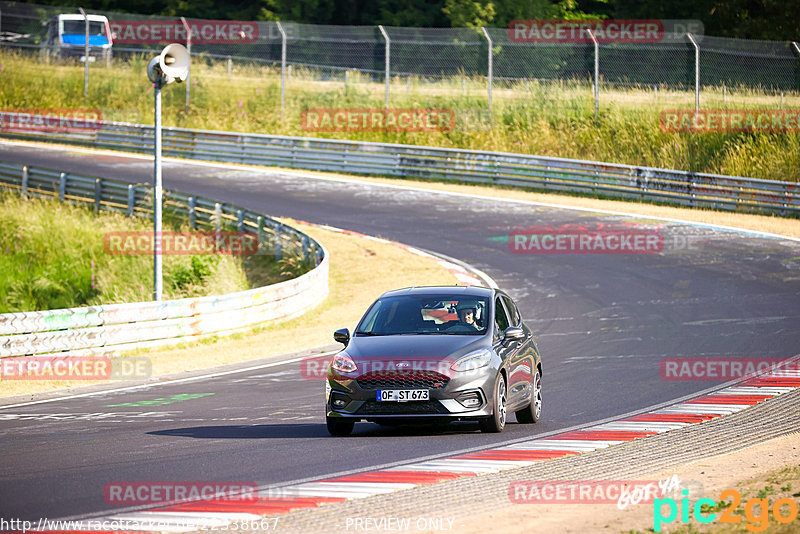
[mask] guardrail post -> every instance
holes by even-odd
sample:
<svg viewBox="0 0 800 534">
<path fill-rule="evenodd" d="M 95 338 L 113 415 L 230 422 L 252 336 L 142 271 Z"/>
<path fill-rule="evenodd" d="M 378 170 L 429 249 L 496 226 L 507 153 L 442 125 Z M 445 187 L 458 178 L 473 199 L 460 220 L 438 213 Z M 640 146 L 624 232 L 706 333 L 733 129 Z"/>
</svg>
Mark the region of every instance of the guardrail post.
<svg viewBox="0 0 800 534">
<path fill-rule="evenodd" d="M 244 214 L 242 210 L 237 210 L 237 232 L 239 233 L 243 233 L 244 231 Z"/>
<path fill-rule="evenodd" d="M 63 202 L 65 196 L 67 181 L 67 173 L 61 172 L 59 178 L 59 183 L 58 196 L 59 202 Z"/>
<path fill-rule="evenodd" d="M 694 38 L 690 32 L 686 34 L 695 49 L 695 109 L 696 113 L 699 113 L 699 67 L 700 55 L 699 46 Z"/>
<path fill-rule="evenodd" d="M 197 227 L 196 220 L 196 198 L 191 195 L 188 199 L 188 213 L 190 228 L 195 231 Z"/>
<path fill-rule="evenodd" d="M 221 204 L 219 203 L 215 203 L 215 229 L 218 233 L 221 229 L 222 213 Z"/>
<path fill-rule="evenodd" d="M 129 217 L 133 216 L 135 208 L 135 200 L 136 186 L 132 184 L 129 184 L 127 194 L 127 214 Z"/>
<path fill-rule="evenodd" d="M 21 193 L 22 198 L 27 199 L 28 180 L 29 172 L 27 164 L 26 166 L 23 166 L 22 170 Z"/>
<path fill-rule="evenodd" d="M 95 178 L 94 195 L 94 206 L 96 211 L 99 211 L 101 207 L 101 203 L 102 183 L 100 178 Z"/>
<path fill-rule="evenodd" d="M 491 123 L 492 109 L 492 97 L 493 75 L 493 43 L 491 38 L 488 32 L 485 27 L 481 27 L 483 33 L 487 40 L 488 44 L 488 106 L 490 121 Z"/>
<path fill-rule="evenodd" d="M 282 252 L 281 237 L 283 226 L 281 223 L 278 223 L 275 229 L 274 256 L 275 260 L 282 260 Z"/>
<path fill-rule="evenodd" d="M 287 42 L 287 36 L 280 22 L 281 21 L 276 21 L 277 26 L 280 33 L 282 42 L 281 43 L 281 99 L 280 114 L 283 118 L 285 103 L 285 95 L 286 73 L 286 64 Z"/>
<path fill-rule="evenodd" d="M 260 248 L 262 241 L 264 221 L 263 216 L 258 215 L 257 220 L 257 246 L 260 250 Z"/>
<path fill-rule="evenodd" d="M 385 39 L 385 108 L 389 108 L 390 88 L 390 39 L 387 33 L 382 25 L 377 26 Z"/>
</svg>

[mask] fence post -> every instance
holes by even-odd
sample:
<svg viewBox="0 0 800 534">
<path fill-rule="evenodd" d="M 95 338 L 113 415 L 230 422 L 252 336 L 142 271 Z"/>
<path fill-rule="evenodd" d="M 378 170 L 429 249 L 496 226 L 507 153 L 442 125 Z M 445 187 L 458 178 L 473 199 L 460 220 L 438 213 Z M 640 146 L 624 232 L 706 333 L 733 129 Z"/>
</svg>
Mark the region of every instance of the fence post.
<svg viewBox="0 0 800 534">
<path fill-rule="evenodd" d="M 385 39 L 385 108 L 389 108 L 390 90 L 390 39 L 387 33 L 382 25 L 377 26 Z"/>
<path fill-rule="evenodd" d="M 27 198 L 28 180 L 29 170 L 26 164 L 22 169 L 21 193 L 21 198 L 26 199 Z"/>
<path fill-rule="evenodd" d="M 232 73 L 232 59 L 230 55 L 228 56 L 227 57 L 227 72 L 228 78 L 230 78 Z"/>
<path fill-rule="evenodd" d="M 222 210 L 221 205 L 220 203 L 215 203 L 215 229 L 218 233 L 221 229 Z"/>
<path fill-rule="evenodd" d="M 595 113 L 594 116 L 596 121 L 599 113 L 599 43 L 591 29 L 587 31 L 593 42 L 594 46 L 594 76 L 593 93 L 595 104 Z"/>
<path fill-rule="evenodd" d="M 281 99 L 280 114 L 283 118 L 284 111 L 285 99 L 286 64 L 287 40 L 287 36 L 280 21 L 276 21 L 277 26 L 280 33 L 282 42 L 281 43 Z"/>
<path fill-rule="evenodd" d="M 100 178 L 96 178 L 94 186 L 94 201 L 95 211 L 99 211 L 101 207 L 101 197 L 102 183 Z"/>
<path fill-rule="evenodd" d="M 188 212 L 190 228 L 195 231 L 197 227 L 196 220 L 196 198 L 192 196 L 188 198 Z"/>
<path fill-rule="evenodd" d="M 244 212 L 241 210 L 237 210 L 237 232 L 239 233 L 243 233 L 244 231 Z"/>
<path fill-rule="evenodd" d="M 281 236 L 283 225 L 280 223 L 278 223 L 275 229 L 274 256 L 275 260 L 282 260 L 282 253 Z"/>
<path fill-rule="evenodd" d="M 128 188 L 128 195 L 127 199 L 128 203 L 127 208 L 127 213 L 128 217 L 133 216 L 135 207 L 135 185 L 129 183 Z"/>
<path fill-rule="evenodd" d="M 260 214 L 257 218 L 257 251 L 261 249 L 262 240 L 264 224 L 264 218 Z"/>
<path fill-rule="evenodd" d="M 491 122 L 492 110 L 492 97 L 493 75 L 493 45 L 492 40 L 488 32 L 485 27 L 481 27 L 483 33 L 487 40 L 488 46 L 488 107 L 490 120 Z"/>
<path fill-rule="evenodd" d="M 88 16 L 82 7 L 79 7 L 80 14 L 84 17 L 85 28 L 84 59 L 84 96 L 86 100 L 88 97 L 89 73 L 89 21 Z"/>
<path fill-rule="evenodd" d="M 67 177 L 66 173 L 62 172 L 59 177 L 59 185 L 58 194 L 59 202 L 63 202 L 65 194 L 66 188 Z"/>
<path fill-rule="evenodd" d="M 797 42 L 793 41 L 792 40 L 792 44 L 794 48 L 798 55 L 798 58 L 800 58 L 800 46 Z M 800 89 L 800 82 L 799 85 L 798 89 Z"/>
<path fill-rule="evenodd" d="M 191 62 L 190 60 L 187 69 L 187 75 L 184 81 L 186 87 L 185 89 L 186 93 L 185 98 L 185 112 L 188 113 L 190 105 L 190 89 L 191 85 L 190 80 Z M 191 59 L 191 30 L 185 18 L 186 17 L 181 16 L 181 22 L 186 32 L 186 45 L 187 53 Z"/>
<path fill-rule="evenodd" d="M 695 112 L 699 114 L 699 64 L 700 58 L 699 51 L 699 47 L 697 43 L 691 33 L 687 33 L 687 37 L 688 37 L 695 49 Z"/>
</svg>

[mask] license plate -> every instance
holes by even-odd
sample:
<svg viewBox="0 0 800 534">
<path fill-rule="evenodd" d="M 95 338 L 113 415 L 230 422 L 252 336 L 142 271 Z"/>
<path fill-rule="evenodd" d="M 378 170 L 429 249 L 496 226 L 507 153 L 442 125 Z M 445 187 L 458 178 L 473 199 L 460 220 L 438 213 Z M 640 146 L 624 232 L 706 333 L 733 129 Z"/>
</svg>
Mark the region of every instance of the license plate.
<svg viewBox="0 0 800 534">
<path fill-rule="evenodd" d="M 377 401 L 393 401 L 397 402 L 418 401 L 426 401 L 430 399 L 429 394 L 429 390 L 423 389 L 416 390 L 377 390 Z"/>
</svg>

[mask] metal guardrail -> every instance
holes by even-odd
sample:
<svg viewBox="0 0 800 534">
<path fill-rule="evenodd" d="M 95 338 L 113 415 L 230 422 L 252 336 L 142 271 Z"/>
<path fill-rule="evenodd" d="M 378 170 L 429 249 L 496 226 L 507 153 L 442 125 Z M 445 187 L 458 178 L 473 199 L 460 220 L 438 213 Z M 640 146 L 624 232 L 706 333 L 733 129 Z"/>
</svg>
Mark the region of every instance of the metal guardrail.
<svg viewBox="0 0 800 534">
<path fill-rule="evenodd" d="M 694 207 L 790 215 L 800 215 L 800 184 L 796 183 L 559 158 L 495 152 L 407 145 L 172 128 L 163 128 L 163 155 L 191 159 L 362 174 L 486 183 L 559 192 L 581 193 Z M 153 126 L 105 121 L 100 129 L 84 132 L 0 131 L 0 137 L 66 142 L 100 148 L 138 152 L 153 152 Z M 13 124 L 20 124 L 18 113 L 0 112 L 0 120 L 14 119 Z M 34 124 L 28 117 L 24 123 Z"/>
<path fill-rule="evenodd" d="M 161 301 L 94 306 L 55 310 L 0 314 L 0 358 L 30 355 L 86 356 L 109 355 L 128 350 L 183 342 L 245 329 L 267 321 L 284 320 L 303 314 L 321 302 L 328 294 L 329 261 L 322 245 L 304 233 L 269 217 L 233 206 L 175 192 L 164 191 L 165 216 L 186 217 L 191 227 L 215 230 L 234 229 L 258 234 L 259 254 L 274 254 L 276 258 L 298 257 L 312 262 L 317 266 L 299 277 L 264 287 L 224 295 Z M 139 184 L 128 184 L 100 178 L 0 162 L 0 188 L 15 191 L 26 197 L 50 197 L 107 210 L 123 212 L 129 215 L 152 215 L 152 187 Z"/>
</svg>

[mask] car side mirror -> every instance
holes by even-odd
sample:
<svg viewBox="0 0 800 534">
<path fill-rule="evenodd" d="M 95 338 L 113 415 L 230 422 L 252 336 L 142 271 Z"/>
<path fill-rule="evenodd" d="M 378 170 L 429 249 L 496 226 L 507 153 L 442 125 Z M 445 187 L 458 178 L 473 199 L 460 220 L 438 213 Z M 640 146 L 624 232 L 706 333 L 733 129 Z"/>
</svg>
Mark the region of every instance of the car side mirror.
<svg viewBox="0 0 800 534">
<path fill-rule="evenodd" d="M 334 331 L 333 337 L 336 342 L 342 343 L 345 347 L 348 345 L 350 338 L 350 334 L 348 328 L 344 328 Z"/>
<path fill-rule="evenodd" d="M 509 326 L 504 330 L 503 335 L 503 343 L 509 343 L 515 341 L 519 341 L 524 339 L 525 335 L 524 331 L 521 327 L 513 326 Z"/>
</svg>

